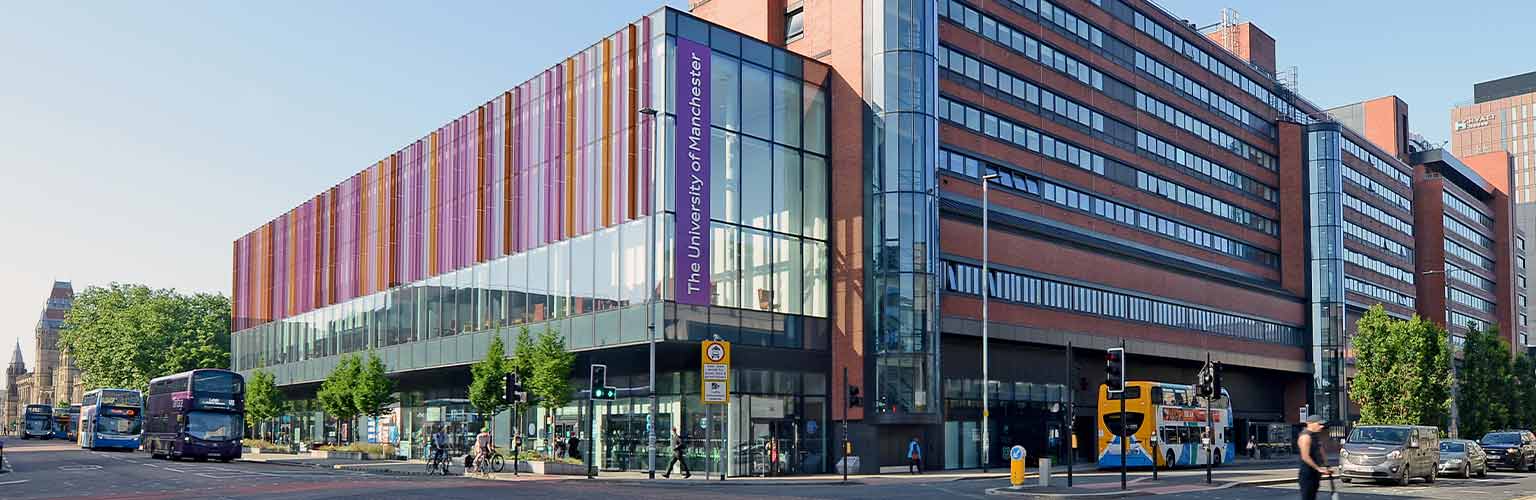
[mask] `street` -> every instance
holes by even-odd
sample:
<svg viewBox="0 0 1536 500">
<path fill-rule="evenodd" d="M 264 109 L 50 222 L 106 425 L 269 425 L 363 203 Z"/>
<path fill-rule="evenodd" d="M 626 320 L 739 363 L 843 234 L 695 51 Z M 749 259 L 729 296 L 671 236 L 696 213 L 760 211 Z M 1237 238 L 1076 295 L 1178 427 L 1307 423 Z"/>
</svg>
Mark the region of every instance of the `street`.
<svg viewBox="0 0 1536 500">
<path fill-rule="evenodd" d="M 124 500 L 225 498 L 229 499 L 282 498 L 286 500 L 390 498 L 477 499 L 506 497 L 543 498 L 667 499 L 672 500 L 715 499 L 724 496 L 753 499 L 854 498 L 892 500 L 942 498 L 1030 498 L 1030 489 L 1005 494 L 1006 479 L 960 479 L 961 475 L 940 473 L 854 477 L 850 484 L 821 481 L 798 481 L 805 484 L 765 484 L 744 478 L 723 483 L 701 479 L 656 481 L 563 479 L 532 476 L 516 481 L 492 481 L 454 476 L 406 476 L 250 462 L 176 462 L 151 459 L 142 452 L 82 451 L 71 442 L 7 440 L 3 451 L 10 473 L 0 474 L 0 499 L 13 500 L 90 498 Z M 1284 462 L 1260 466 L 1236 465 L 1218 470 L 1214 487 L 1204 484 L 1204 471 L 1193 469 L 1164 472 L 1156 482 L 1143 472 L 1131 474 L 1132 489 L 1141 492 L 1134 496 L 1158 496 L 1174 499 L 1288 499 L 1297 497 L 1296 485 L 1244 486 L 1230 483 L 1248 478 L 1280 478 L 1291 474 Z M 1365 484 L 1336 484 L 1344 499 L 1415 498 L 1454 500 L 1479 499 L 1511 499 L 1536 495 L 1536 474 L 1493 472 L 1485 479 L 1441 478 L 1434 486 L 1416 482 L 1406 487 Z M 1077 485 L 1090 485 L 1090 493 L 1112 494 L 1118 490 L 1119 475 L 1108 471 L 1079 471 Z M 1057 476 L 1054 484 L 1064 484 L 1065 477 Z"/>
</svg>

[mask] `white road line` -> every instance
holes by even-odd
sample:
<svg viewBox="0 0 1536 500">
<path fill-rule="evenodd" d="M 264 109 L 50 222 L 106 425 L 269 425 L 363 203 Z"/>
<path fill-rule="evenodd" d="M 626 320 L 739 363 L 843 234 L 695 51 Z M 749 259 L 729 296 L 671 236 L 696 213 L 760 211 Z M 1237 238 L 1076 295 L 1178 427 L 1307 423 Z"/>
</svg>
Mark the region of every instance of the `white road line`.
<svg viewBox="0 0 1536 500">
<path fill-rule="evenodd" d="M 30 480 L 14 480 L 16 481 L 0 482 L 0 486 L 18 484 L 25 483 L 29 481 Z"/>
</svg>

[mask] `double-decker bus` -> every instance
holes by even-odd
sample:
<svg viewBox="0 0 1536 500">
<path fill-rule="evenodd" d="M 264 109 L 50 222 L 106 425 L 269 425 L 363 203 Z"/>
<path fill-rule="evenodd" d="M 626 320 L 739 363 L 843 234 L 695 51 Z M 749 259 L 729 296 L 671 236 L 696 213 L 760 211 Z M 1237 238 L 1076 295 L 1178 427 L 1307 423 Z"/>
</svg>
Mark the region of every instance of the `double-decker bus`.
<svg viewBox="0 0 1536 500">
<path fill-rule="evenodd" d="M 54 435 L 53 406 L 44 404 L 28 404 L 23 411 L 23 422 L 21 434 L 21 439 L 51 439 Z"/>
<path fill-rule="evenodd" d="M 241 375 L 232 371 L 220 369 L 198 369 L 154 379 L 150 382 L 144 421 L 143 445 L 152 457 L 175 459 L 190 457 L 200 459 L 214 458 L 227 462 L 241 456 L 244 404 L 244 381 Z"/>
<path fill-rule="evenodd" d="M 1209 453 L 1202 440 L 1211 437 L 1212 449 L 1218 450 L 1212 461 L 1217 464 L 1233 461 L 1235 452 L 1231 439 L 1231 412 L 1229 395 L 1224 389 L 1221 397 L 1211 402 L 1210 417 L 1214 431 L 1207 426 L 1207 412 L 1203 398 L 1196 398 L 1194 386 L 1146 381 L 1127 381 L 1125 391 L 1111 395 L 1107 385 L 1101 385 L 1098 401 L 1098 466 L 1103 469 L 1120 467 L 1121 439 L 1128 439 L 1125 461 L 1128 467 L 1166 467 L 1205 465 Z M 1125 399 L 1125 414 L 1122 421 L 1119 402 L 1122 395 Z"/>
<path fill-rule="evenodd" d="M 142 395 L 139 390 L 102 388 L 86 392 L 82 399 L 78 437 L 78 445 L 82 448 L 94 450 L 104 448 L 135 450 L 139 447 L 143 415 Z"/>
<path fill-rule="evenodd" d="M 80 409 L 80 405 L 71 405 L 69 406 L 57 406 L 52 409 L 52 414 L 54 423 L 53 430 L 53 437 L 58 439 L 67 440 L 72 440 L 76 439 Z"/>
</svg>

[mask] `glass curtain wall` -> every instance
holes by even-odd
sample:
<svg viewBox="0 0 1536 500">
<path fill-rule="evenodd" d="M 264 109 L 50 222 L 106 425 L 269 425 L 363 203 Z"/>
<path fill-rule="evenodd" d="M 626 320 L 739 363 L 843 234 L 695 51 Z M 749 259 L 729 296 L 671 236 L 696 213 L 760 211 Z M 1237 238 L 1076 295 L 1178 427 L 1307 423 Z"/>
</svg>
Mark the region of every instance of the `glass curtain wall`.
<svg viewBox="0 0 1536 500">
<path fill-rule="evenodd" d="M 937 123 L 934 113 L 937 98 L 936 27 L 935 2 L 908 0 L 864 0 L 865 23 L 864 94 L 871 111 L 865 125 L 865 174 L 869 203 L 867 230 L 871 258 L 865 302 L 872 332 L 876 383 L 874 405 L 876 413 L 936 413 L 938 344 L 936 340 L 938 302 L 937 281 L 937 220 L 936 187 Z"/>
<path fill-rule="evenodd" d="M 1311 282 L 1311 357 L 1315 368 L 1311 398 L 1311 413 L 1326 417 L 1331 425 L 1340 425 L 1346 417 L 1342 411 L 1345 335 L 1346 311 L 1344 285 L 1342 190 L 1341 133 L 1337 123 L 1319 123 L 1308 126 L 1306 140 L 1308 197 L 1307 210 L 1309 241 L 1308 253 Z"/>
</svg>

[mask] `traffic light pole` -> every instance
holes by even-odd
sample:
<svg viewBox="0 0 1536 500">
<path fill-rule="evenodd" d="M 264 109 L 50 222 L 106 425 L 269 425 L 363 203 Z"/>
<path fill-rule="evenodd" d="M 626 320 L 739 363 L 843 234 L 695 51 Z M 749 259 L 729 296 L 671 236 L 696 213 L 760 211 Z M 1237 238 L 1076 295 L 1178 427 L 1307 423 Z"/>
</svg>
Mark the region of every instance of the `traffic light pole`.
<svg viewBox="0 0 1536 500">
<path fill-rule="evenodd" d="M 1068 445 L 1067 460 L 1067 486 L 1072 488 L 1073 480 L 1073 463 L 1075 459 L 1076 447 L 1076 436 L 1074 431 L 1075 411 L 1075 379 L 1073 371 L 1073 344 L 1069 341 L 1067 345 L 1066 368 L 1066 384 L 1068 396 L 1068 406 L 1066 414 L 1067 426 L 1066 424 Z"/>
<path fill-rule="evenodd" d="M 847 460 L 848 456 L 848 445 L 849 441 L 848 430 L 848 413 L 851 407 L 850 402 L 851 395 L 849 389 L 851 386 L 848 382 L 848 369 L 845 365 L 843 368 L 843 384 L 845 388 L 844 402 L 844 406 L 842 414 L 842 443 L 840 455 L 842 456 L 843 483 L 847 481 L 849 464 Z"/>
<path fill-rule="evenodd" d="M 1128 443 L 1130 436 L 1127 420 L 1125 384 L 1125 343 L 1123 339 L 1120 346 L 1119 361 L 1120 367 L 1119 380 L 1120 391 L 1119 398 L 1119 422 L 1121 430 L 1120 442 L 1121 446 L 1120 455 L 1120 468 L 1121 490 L 1127 490 L 1127 465 Z"/>
<path fill-rule="evenodd" d="M 1218 395 L 1214 393 L 1216 388 L 1212 386 L 1208 392 L 1205 399 L 1206 412 L 1206 432 L 1209 437 L 1208 441 L 1201 444 L 1207 448 L 1207 484 L 1211 484 L 1213 480 L 1213 465 L 1215 449 L 1215 445 L 1213 421 L 1211 410 L 1211 401 Z M 1209 377 L 1214 385 L 1214 368 L 1211 364 L 1210 355 L 1208 352 L 1206 364 L 1208 370 L 1211 370 Z"/>
</svg>

